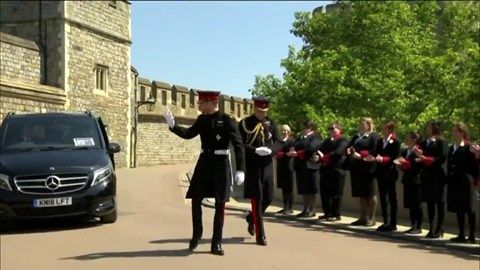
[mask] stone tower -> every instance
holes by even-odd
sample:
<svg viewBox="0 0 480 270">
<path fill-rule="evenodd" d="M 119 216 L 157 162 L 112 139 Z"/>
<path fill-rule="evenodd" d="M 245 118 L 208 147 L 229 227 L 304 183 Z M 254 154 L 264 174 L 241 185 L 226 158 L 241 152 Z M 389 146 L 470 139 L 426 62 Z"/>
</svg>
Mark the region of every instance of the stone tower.
<svg viewBox="0 0 480 270">
<path fill-rule="evenodd" d="M 91 110 L 101 115 L 108 126 L 109 135 L 111 140 L 120 143 L 123 149 L 116 159 L 119 167 L 124 167 L 129 165 L 132 118 L 133 86 L 131 68 L 131 16 L 130 3 L 126 1 L 0 1 L 0 32 L 5 33 L 35 42 L 39 47 L 41 58 L 41 84 L 63 89 L 66 96 L 65 111 L 80 111 Z"/>
</svg>

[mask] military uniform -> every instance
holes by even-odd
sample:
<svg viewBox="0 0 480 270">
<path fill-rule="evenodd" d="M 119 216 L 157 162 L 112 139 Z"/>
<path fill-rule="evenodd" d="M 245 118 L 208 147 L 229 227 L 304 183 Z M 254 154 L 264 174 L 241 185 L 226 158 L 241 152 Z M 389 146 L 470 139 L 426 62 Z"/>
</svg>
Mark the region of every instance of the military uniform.
<svg viewBox="0 0 480 270">
<path fill-rule="evenodd" d="M 260 245 L 266 245 L 265 234 L 263 223 L 263 214 L 273 200 L 274 184 L 273 176 L 274 176 L 273 158 L 282 146 L 279 137 L 277 129 L 273 120 L 267 117 L 261 120 L 254 115 L 252 115 L 240 120 L 239 129 L 244 143 L 246 163 L 244 194 L 244 198 L 251 199 L 252 212 L 247 215 L 248 230 L 251 235 L 256 235 L 256 242 Z M 253 98 L 255 105 L 255 110 L 267 111 L 269 102 L 266 98 Z M 269 154 L 262 154 L 257 150 L 262 147 L 267 147 L 271 150 Z"/>
<path fill-rule="evenodd" d="M 201 201 L 205 198 L 215 198 L 214 230 L 212 240 L 212 253 L 223 255 L 221 244 L 224 219 L 225 203 L 229 201 L 233 183 L 232 178 L 233 174 L 231 166 L 230 157 L 229 144 L 231 143 L 235 150 L 236 166 L 237 171 L 245 171 L 244 154 L 244 149 L 241 137 L 235 120 L 230 116 L 221 112 L 217 111 L 212 114 L 200 114 L 191 127 L 187 128 L 176 125 L 170 128 L 171 131 L 180 137 L 186 139 L 191 139 L 199 135 L 201 140 L 201 152 L 194 171 L 189 188 L 186 195 L 186 198 L 192 199 L 192 212 L 193 236 L 189 246 L 191 250 L 195 249 L 203 234 Z M 214 100 L 218 99 L 219 92 L 199 91 L 199 101 L 206 100 Z"/>
</svg>

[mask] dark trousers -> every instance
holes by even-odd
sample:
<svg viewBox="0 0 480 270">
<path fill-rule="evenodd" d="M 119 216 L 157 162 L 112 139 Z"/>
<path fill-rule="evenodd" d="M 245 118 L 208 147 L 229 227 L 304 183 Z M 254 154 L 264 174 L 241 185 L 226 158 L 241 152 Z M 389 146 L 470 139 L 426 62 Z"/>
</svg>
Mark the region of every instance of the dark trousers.
<svg viewBox="0 0 480 270">
<path fill-rule="evenodd" d="M 321 178 L 320 181 L 320 195 L 322 206 L 323 211 L 326 216 L 331 217 L 340 217 L 341 215 L 340 211 L 340 207 L 342 196 L 334 196 L 331 191 L 330 188 L 328 181 L 334 181 L 334 179 L 329 179 Z"/>
<path fill-rule="evenodd" d="M 252 208 L 250 213 L 247 215 L 246 219 L 249 224 L 253 224 L 255 229 L 255 234 L 257 239 L 264 238 L 265 238 L 265 231 L 263 221 L 263 217 L 266 210 L 271 203 L 271 200 L 267 199 L 265 199 L 261 201 L 255 198 L 251 198 L 251 204 Z"/>
<path fill-rule="evenodd" d="M 423 219 L 423 212 L 421 206 L 417 206 L 419 207 L 413 207 L 409 209 L 410 218 L 411 224 L 411 228 L 421 230 L 422 223 Z"/>
<path fill-rule="evenodd" d="M 213 223 L 213 231 L 212 244 L 221 244 L 223 235 L 223 228 L 225 212 L 225 203 L 215 203 L 215 211 Z M 193 234 L 193 238 L 201 239 L 203 233 L 202 216 L 202 208 L 201 203 L 203 199 L 195 198 L 192 201 L 192 214 Z"/>
<path fill-rule="evenodd" d="M 397 226 L 397 208 L 398 210 L 397 202 L 396 183 L 395 179 L 378 177 L 378 185 L 380 200 L 381 208 L 384 224 L 388 224 L 393 226 Z M 390 204 L 390 216 L 389 214 L 388 207 Z"/>
<path fill-rule="evenodd" d="M 475 227 L 476 220 L 475 216 L 476 216 L 474 212 L 470 213 L 456 213 L 459 230 L 459 236 L 465 236 L 465 215 L 467 215 L 469 223 L 469 235 L 471 238 L 475 238 Z"/>
<path fill-rule="evenodd" d="M 325 169 L 321 175 L 319 184 L 320 188 L 320 195 L 322 206 L 323 211 L 326 216 L 331 217 L 340 217 L 341 213 L 340 211 L 343 194 L 344 185 L 345 181 L 345 175 L 338 172 L 334 170 L 329 170 Z"/>
</svg>

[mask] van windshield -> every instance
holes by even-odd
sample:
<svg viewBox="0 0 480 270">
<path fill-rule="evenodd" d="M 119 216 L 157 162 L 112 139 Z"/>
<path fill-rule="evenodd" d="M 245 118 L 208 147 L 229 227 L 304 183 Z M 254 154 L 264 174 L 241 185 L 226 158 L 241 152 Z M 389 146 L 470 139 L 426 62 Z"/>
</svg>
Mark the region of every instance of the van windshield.
<svg viewBox="0 0 480 270">
<path fill-rule="evenodd" d="M 2 151 L 41 151 L 62 149 L 95 148 L 99 148 L 102 146 L 99 133 L 94 121 L 90 118 L 84 117 L 50 117 L 26 117 L 10 118 L 5 124 L 0 139 L 0 147 Z"/>
</svg>

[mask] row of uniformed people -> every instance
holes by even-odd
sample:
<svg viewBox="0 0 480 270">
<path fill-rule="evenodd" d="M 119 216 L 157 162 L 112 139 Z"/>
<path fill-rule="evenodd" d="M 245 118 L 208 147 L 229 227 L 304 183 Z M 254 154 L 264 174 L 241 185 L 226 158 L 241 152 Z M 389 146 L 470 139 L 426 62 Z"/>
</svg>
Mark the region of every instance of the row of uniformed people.
<svg viewBox="0 0 480 270">
<path fill-rule="evenodd" d="M 330 137 L 322 141 L 317 135 L 312 121 L 304 122 L 302 135 L 295 139 L 291 137 L 290 127 L 282 125 L 283 147 L 277 154 L 277 187 L 282 189 L 284 208 L 278 213 L 291 214 L 294 199 L 293 186 L 296 181 L 297 193 L 303 196 L 304 210 L 297 217 L 315 217 L 314 207 L 316 194 L 320 193 L 321 202 L 324 214 L 318 218 L 333 221 L 341 219 L 340 209 L 345 179 L 346 171 L 350 171 L 351 188 L 352 196 L 360 199 L 360 217 L 351 225 L 366 226 L 374 226 L 377 201 L 375 190 L 375 178 L 377 183 L 383 219 L 383 224 L 376 230 L 383 231 L 397 231 L 397 201 L 396 182 L 399 176 L 398 171 L 402 170 L 403 197 L 404 207 L 410 211 L 411 227 L 405 234 L 421 234 L 421 226 L 423 217 L 421 202 L 427 203 L 429 228 L 426 238 L 438 238 L 443 236 L 443 225 L 447 202 L 447 211 L 456 213 L 459 229 L 459 235 L 451 240 L 458 242 L 474 242 L 476 199 L 475 190 L 478 185 L 480 152 L 478 144 L 469 144 L 468 139 L 468 131 L 464 123 L 456 123 L 451 131 L 454 139 L 451 148 L 442 136 L 440 121 L 431 121 L 426 124 L 426 140 L 422 140 L 417 132 L 409 132 L 404 141 L 408 148 L 401 152 L 401 143 L 394 133 L 395 124 L 390 121 L 383 123 L 380 134 L 374 133 L 374 124 L 372 118 L 360 118 L 358 132 L 349 141 L 342 136 L 342 130 L 338 122 L 328 126 Z M 470 233 L 467 240 L 464 230 L 465 214 L 468 218 Z M 446 173 L 443 167 L 446 162 L 447 168 Z"/>
</svg>

